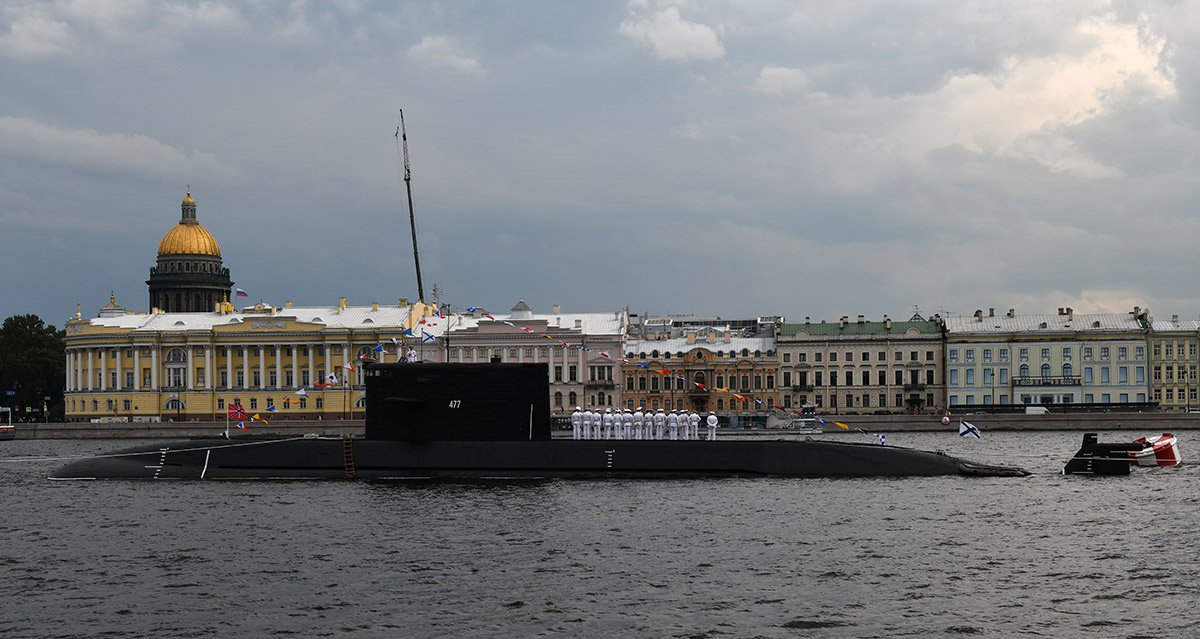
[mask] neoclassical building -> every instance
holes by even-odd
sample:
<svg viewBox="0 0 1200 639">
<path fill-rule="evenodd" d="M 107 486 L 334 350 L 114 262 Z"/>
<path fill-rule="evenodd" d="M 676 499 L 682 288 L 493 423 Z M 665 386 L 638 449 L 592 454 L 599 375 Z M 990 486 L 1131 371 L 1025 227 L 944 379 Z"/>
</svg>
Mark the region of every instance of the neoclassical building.
<svg viewBox="0 0 1200 639">
<path fill-rule="evenodd" d="M 199 312 L 216 310 L 218 304 L 226 301 L 233 285 L 228 268 L 223 267 L 220 246 L 212 234 L 198 222 L 196 215 L 197 205 L 189 190 L 182 201 L 180 222 L 165 234 L 159 244 L 156 265 L 150 269 L 150 276 L 146 283 L 149 288 L 149 308 L 169 312 Z"/>
<path fill-rule="evenodd" d="M 972 316 L 946 318 L 946 392 L 949 406 L 996 405 L 1100 404 L 1135 404 L 1148 402 L 1146 312 L 1136 306 L 1132 312 L 1120 314 L 1077 314 L 1070 308 L 1060 308 L 1056 314 L 1019 315 L 1012 309 L 1002 316 L 989 309 L 986 314 L 978 309 Z"/>
<path fill-rule="evenodd" d="M 70 422 L 104 418 L 118 421 L 223 420 L 229 403 L 238 403 L 266 418 L 329 419 L 361 417 L 363 395 L 362 360 L 397 361 L 407 348 L 419 349 L 422 341 L 405 333 L 412 324 L 440 337 L 445 320 L 428 320 L 429 312 L 420 305 L 400 304 L 393 306 L 350 307 L 343 297 L 335 307 L 276 307 L 258 305 L 235 311 L 227 303 L 221 311 L 174 313 L 129 313 L 112 301 L 95 318 L 70 320 L 66 327 L 66 417 Z M 424 356 L 435 359 L 439 352 L 426 347 Z"/>
<path fill-rule="evenodd" d="M 689 316 L 642 317 L 631 325 L 625 349 L 624 376 L 624 407 L 705 412 L 712 411 L 731 417 L 735 423 L 744 418 L 765 418 L 781 402 L 781 391 L 777 384 L 779 363 L 775 348 L 776 318 L 746 321 L 722 322 L 715 318 L 706 321 L 697 321 Z"/>
<path fill-rule="evenodd" d="M 941 405 L 945 402 L 942 365 L 943 343 L 941 318 L 926 319 L 915 313 L 908 321 L 895 321 L 885 315 L 883 321 L 868 321 L 860 314 L 855 321 L 844 315 L 836 322 L 806 322 L 782 325 L 777 341 L 780 354 L 785 407 L 813 404 L 821 411 L 837 413 L 913 412 Z"/>
<path fill-rule="evenodd" d="M 1175 314 L 1170 320 L 1156 320 L 1148 317 L 1146 323 L 1150 329 L 1148 335 L 1151 399 L 1167 410 L 1184 410 L 1200 408 L 1200 380 L 1197 376 L 1197 365 L 1200 360 L 1197 353 L 1200 342 L 1200 320 L 1182 320 Z"/>
<path fill-rule="evenodd" d="M 333 306 L 255 305 L 237 309 L 228 301 L 232 283 L 215 237 L 195 220 L 195 202 L 190 193 L 183 200 L 181 222 L 163 236 L 149 282 L 150 312 L 130 312 L 112 296 L 96 317 L 84 319 L 80 313 L 66 324 L 65 416 L 71 421 L 222 421 L 231 402 L 267 419 L 361 418 L 364 399 L 362 364 L 366 361 L 396 362 L 402 357 L 431 362 L 546 362 L 552 410 L 565 414 L 577 403 L 620 406 L 620 360 L 627 318 L 626 312 L 563 314 L 556 305 L 550 314 L 536 314 L 522 300 L 508 313 L 492 313 L 476 307 L 465 313 L 451 313 L 437 305 L 400 299 L 395 305 L 351 306 L 344 297 Z"/>
</svg>

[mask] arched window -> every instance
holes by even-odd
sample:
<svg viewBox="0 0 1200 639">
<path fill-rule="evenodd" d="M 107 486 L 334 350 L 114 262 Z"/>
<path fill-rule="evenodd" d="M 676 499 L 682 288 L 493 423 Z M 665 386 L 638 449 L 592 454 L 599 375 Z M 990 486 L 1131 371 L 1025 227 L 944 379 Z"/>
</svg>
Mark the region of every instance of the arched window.
<svg viewBox="0 0 1200 639">
<path fill-rule="evenodd" d="M 1029 368 L 1028 364 L 1021 364 L 1019 371 L 1019 377 L 1024 379 L 1029 377 Z"/>
<path fill-rule="evenodd" d="M 575 391 L 571 391 L 568 395 L 568 400 L 569 404 L 574 405 L 578 405 L 577 394 Z"/>
<path fill-rule="evenodd" d="M 1062 369 L 1062 376 L 1065 378 L 1070 378 L 1074 376 L 1072 374 L 1073 370 L 1071 363 L 1064 363 Z"/>
<path fill-rule="evenodd" d="M 1043 364 L 1041 367 L 1041 376 L 1043 380 L 1049 379 L 1051 375 L 1050 376 L 1051 370 L 1049 364 Z"/>
<path fill-rule="evenodd" d="M 563 396 L 562 392 L 556 392 L 554 395 L 554 404 L 556 408 L 562 408 L 563 402 Z"/>
</svg>

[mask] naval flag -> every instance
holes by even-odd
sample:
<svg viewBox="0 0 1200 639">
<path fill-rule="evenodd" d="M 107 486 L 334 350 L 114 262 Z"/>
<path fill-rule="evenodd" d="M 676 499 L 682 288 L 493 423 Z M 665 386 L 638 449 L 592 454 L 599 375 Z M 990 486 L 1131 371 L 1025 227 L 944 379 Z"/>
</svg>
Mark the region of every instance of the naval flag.
<svg viewBox="0 0 1200 639">
<path fill-rule="evenodd" d="M 964 420 L 960 420 L 959 429 L 959 433 L 960 437 L 974 437 L 977 439 L 981 438 L 979 429 L 972 424 Z"/>
<path fill-rule="evenodd" d="M 421 339 L 422 337 L 422 342 L 427 343 L 431 343 L 435 341 L 435 336 L 425 331 L 422 331 Z"/>
</svg>

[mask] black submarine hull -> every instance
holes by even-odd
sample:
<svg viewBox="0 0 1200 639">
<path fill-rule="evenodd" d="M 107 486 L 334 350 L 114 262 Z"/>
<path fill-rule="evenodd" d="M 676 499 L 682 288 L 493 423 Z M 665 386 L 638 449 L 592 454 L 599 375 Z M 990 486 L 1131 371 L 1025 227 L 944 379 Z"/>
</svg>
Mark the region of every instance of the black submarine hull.
<svg viewBox="0 0 1200 639">
<path fill-rule="evenodd" d="M 367 366 L 365 438 L 257 438 L 177 440 L 148 445 L 72 462 L 57 470 L 52 478 L 191 478 L 195 479 L 326 478 L 639 477 L 774 476 L 807 477 L 884 477 L 950 475 L 1019 476 L 1029 474 L 1018 468 L 984 466 L 933 452 L 877 445 L 813 440 L 746 441 L 576 440 L 554 439 L 551 429 L 547 364 L 488 364 L 375 364 Z"/>
<path fill-rule="evenodd" d="M 52 479 L 126 478 L 133 479 L 253 479 L 302 478 L 310 479 L 472 478 L 651 478 L 753 476 L 813 477 L 891 477 L 953 475 L 984 476 L 1023 476 L 1029 473 L 1017 468 L 981 465 L 943 454 L 899 447 L 812 440 L 796 441 L 687 441 L 565 440 L 510 442 L 439 441 L 418 442 L 315 438 L 228 440 L 216 438 L 169 441 L 124 449 L 104 456 L 77 460 L 55 470 Z"/>
</svg>

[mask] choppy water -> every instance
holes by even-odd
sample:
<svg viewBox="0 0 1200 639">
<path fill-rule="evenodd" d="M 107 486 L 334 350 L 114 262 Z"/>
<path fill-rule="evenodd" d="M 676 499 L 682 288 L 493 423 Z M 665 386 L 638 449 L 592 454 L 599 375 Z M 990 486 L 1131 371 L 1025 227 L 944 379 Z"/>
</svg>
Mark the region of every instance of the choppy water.
<svg viewBox="0 0 1200 639">
<path fill-rule="evenodd" d="M 15 457 L 99 453 L 130 442 L 26 441 L 0 443 L 0 637 L 614 637 L 1192 637 L 1200 620 L 1200 467 L 1137 470 L 1128 478 L 1063 477 L 1055 473 L 1079 445 L 1080 433 L 986 433 L 980 442 L 934 433 L 888 434 L 889 444 L 938 449 L 981 462 L 1023 465 L 1036 475 L 1022 479 L 937 478 L 836 480 L 743 479 L 635 481 L 545 481 L 449 483 L 50 481 L 44 477 L 60 462 L 16 462 Z M 1125 441 L 1143 433 L 1102 433 L 1102 441 Z M 1185 462 L 1192 451 L 1190 431 L 1180 436 Z"/>
</svg>

